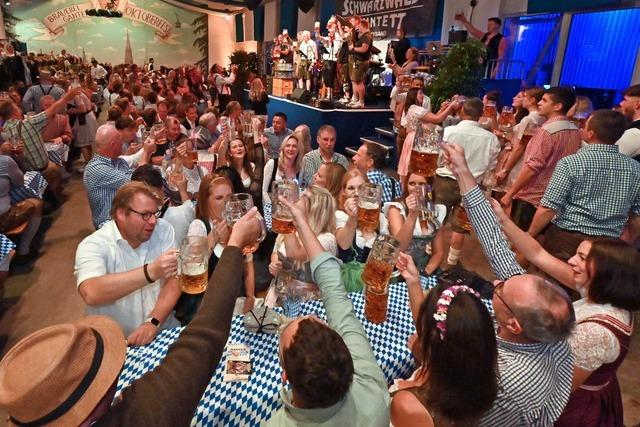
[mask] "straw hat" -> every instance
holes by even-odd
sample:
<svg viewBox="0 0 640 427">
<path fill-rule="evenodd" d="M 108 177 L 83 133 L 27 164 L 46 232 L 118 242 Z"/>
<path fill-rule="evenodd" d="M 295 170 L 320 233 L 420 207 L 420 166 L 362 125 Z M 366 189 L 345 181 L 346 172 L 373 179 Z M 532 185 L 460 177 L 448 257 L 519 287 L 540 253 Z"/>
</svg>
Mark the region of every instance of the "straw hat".
<svg viewBox="0 0 640 427">
<path fill-rule="evenodd" d="M 126 342 L 121 329 L 115 321 L 105 316 L 88 316 L 77 322 L 57 325 L 40 330 L 23 339 L 9 351 L 0 363 L 0 407 L 8 412 L 14 423 L 30 423 L 38 420 L 38 425 L 78 425 L 88 417 L 107 392 L 118 376 L 123 366 L 126 353 Z"/>
</svg>

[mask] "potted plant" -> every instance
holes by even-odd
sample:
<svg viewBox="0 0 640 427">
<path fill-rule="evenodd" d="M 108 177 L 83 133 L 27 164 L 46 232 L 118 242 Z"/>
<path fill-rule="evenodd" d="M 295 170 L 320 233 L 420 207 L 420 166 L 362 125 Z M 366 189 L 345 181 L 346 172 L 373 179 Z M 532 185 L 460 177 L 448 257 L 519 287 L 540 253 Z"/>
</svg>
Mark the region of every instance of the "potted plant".
<svg viewBox="0 0 640 427">
<path fill-rule="evenodd" d="M 481 87 L 480 83 L 484 73 L 484 68 L 482 61 L 486 55 L 486 51 L 482 43 L 476 40 L 471 40 L 466 42 L 453 45 L 447 55 L 443 58 L 440 66 L 438 69 L 436 77 L 428 88 L 428 92 L 435 112 L 443 102 L 456 94 L 472 97 L 478 96 L 481 91 Z"/>
</svg>

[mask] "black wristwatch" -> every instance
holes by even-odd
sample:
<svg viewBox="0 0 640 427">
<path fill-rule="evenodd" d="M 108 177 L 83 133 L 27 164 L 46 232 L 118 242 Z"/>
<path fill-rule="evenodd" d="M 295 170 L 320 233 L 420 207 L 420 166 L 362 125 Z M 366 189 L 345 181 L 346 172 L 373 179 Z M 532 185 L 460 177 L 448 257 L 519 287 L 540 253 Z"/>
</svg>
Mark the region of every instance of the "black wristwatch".
<svg viewBox="0 0 640 427">
<path fill-rule="evenodd" d="M 149 318 L 145 319 L 145 323 L 150 323 L 157 328 L 159 327 L 160 323 L 160 322 L 157 318 L 153 317 L 147 317 Z"/>
</svg>

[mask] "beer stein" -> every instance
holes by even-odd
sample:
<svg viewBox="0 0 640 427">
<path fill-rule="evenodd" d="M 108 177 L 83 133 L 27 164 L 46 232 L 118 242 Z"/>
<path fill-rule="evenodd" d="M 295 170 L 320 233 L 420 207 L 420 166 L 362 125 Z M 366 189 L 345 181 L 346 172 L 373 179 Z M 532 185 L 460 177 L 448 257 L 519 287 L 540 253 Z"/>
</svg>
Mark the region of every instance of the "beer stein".
<svg viewBox="0 0 640 427">
<path fill-rule="evenodd" d="M 363 231 L 374 232 L 378 229 L 382 195 L 382 188 L 380 185 L 369 183 L 363 183 L 358 190 L 358 212 L 357 219 L 358 227 Z"/>
<path fill-rule="evenodd" d="M 425 130 L 424 125 L 419 124 L 415 134 L 412 149 L 410 156 L 409 172 L 415 174 L 428 178 L 435 176 L 436 170 L 438 165 L 439 149 L 439 145 L 441 142 L 441 137 L 435 130 L 429 129 Z"/>
<path fill-rule="evenodd" d="M 374 242 L 363 271 L 361 277 L 365 285 L 364 296 L 364 312 L 366 319 L 373 323 L 381 323 L 385 321 L 387 316 L 388 296 L 388 284 L 398 257 L 400 242 L 396 239 L 388 235 L 379 235 Z"/>
<path fill-rule="evenodd" d="M 503 137 L 505 141 L 505 150 L 512 150 L 512 144 L 511 140 L 513 132 L 513 128 L 516 123 L 513 107 L 505 106 L 502 110 L 498 119 L 498 127 L 501 132 Z"/>
<path fill-rule="evenodd" d="M 299 200 L 299 189 L 295 180 L 284 180 L 274 182 L 271 200 L 272 200 L 272 230 L 277 233 L 282 234 L 289 234 L 295 231 L 292 214 L 289 208 L 279 201 L 279 197 L 284 198 L 293 204 Z"/>
<path fill-rule="evenodd" d="M 240 118 L 242 124 L 243 130 L 243 137 L 253 138 L 253 119 L 256 113 L 252 110 L 243 110 L 242 114 Z"/>
<path fill-rule="evenodd" d="M 198 160 L 197 144 L 199 133 L 193 129 L 189 134 L 189 137 L 185 140 L 186 156 L 189 159 L 194 162 L 197 162 Z"/>
<path fill-rule="evenodd" d="M 470 232 L 472 229 L 472 225 L 468 216 L 466 212 L 466 210 L 462 202 L 460 202 L 456 216 L 457 221 L 460 226 L 465 230 Z"/>
<path fill-rule="evenodd" d="M 525 146 L 529 143 L 532 137 L 536 134 L 540 127 L 540 126 L 534 123 L 529 123 L 525 129 L 521 139 Z"/>
<path fill-rule="evenodd" d="M 240 219 L 244 215 L 254 206 L 253 200 L 251 195 L 247 193 L 235 193 L 228 196 L 225 201 L 223 215 L 228 227 L 233 227 L 236 221 Z M 256 217 L 260 223 L 262 230 L 261 235 L 254 244 L 246 246 L 242 249 L 243 254 L 247 255 L 256 251 L 260 242 L 262 242 L 266 236 L 266 225 L 264 220 L 260 214 L 256 214 Z"/>
<path fill-rule="evenodd" d="M 418 208 L 418 217 L 421 227 L 425 229 L 429 229 L 429 224 L 434 224 L 434 228 L 439 228 L 440 224 L 437 218 L 437 214 L 432 194 L 432 187 L 428 184 L 415 186 L 414 194 L 417 200 Z"/>
<path fill-rule="evenodd" d="M 152 130 L 153 137 L 156 144 L 157 145 L 163 145 L 167 142 L 165 125 L 162 123 L 157 123 L 153 125 Z"/>
<path fill-rule="evenodd" d="M 206 237 L 202 236 L 186 236 L 181 243 L 179 255 L 179 280 L 182 291 L 188 294 L 198 294 L 206 291 L 208 283 L 208 262 L 209 256 L 208 243 Z"/>
</svg>

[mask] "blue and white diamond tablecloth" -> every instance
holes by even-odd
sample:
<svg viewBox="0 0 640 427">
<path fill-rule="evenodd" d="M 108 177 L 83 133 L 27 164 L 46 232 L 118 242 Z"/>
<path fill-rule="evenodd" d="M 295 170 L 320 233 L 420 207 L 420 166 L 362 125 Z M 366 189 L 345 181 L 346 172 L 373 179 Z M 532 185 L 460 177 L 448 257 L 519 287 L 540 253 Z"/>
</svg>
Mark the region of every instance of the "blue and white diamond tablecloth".
<svg viewBox="0 0 640 427">
<path fill-rule="evenodd" d="M 243 328 L 243 316 L 233 317 L 230 337 L 227 343 L 244 344 L 250 347 L 254 370 L 248 382 L 223 382 L 223 376 L 225 353 L 197 408 L 192 424 L 198 426 L 256 426 L 267 420 L 281 406 L 279 395 L 281 384 L 281 369 L 278 357 L 278 334 L 261 334 L 249 333 Z M 362 322 L 377 360 L 389 384 L 396 378 L 406 378 L 415 370 L 414 360 L 406 345 L 408 337 L 415 331 L 408 303 L 408 295 L 404 282 L 390 286 L 388 320 L 380 325 L 371 323 L 364 319 L 362 294 L 356 293 L 349 294 L 357 316 Z M 156 367 L 166 355 L 168 348 L 178 337 L 181 329 L 175 328 L 161 332 L 154 342 L 144 347 L 130 348 L 118 384 L 118 392 L 151 369 Z M 301 316 L 314 313 L 321 318 L 325 319 L 325 311 L 320 301 L 312 301 L 301 305 Z M 436 285 L 435 277 L 423 278 L 423 287 L 430 288 Z M 490 309 L 490 302 L 486 301 Z"/>
<path fill-rule="evenodd" d="M 266 225 L 268 230 L 272 230 L 272 221 L 271 208 L 271 204 L 269 203 L 264 203 L 263 206 L 263 212 Z"/>
</svg>

